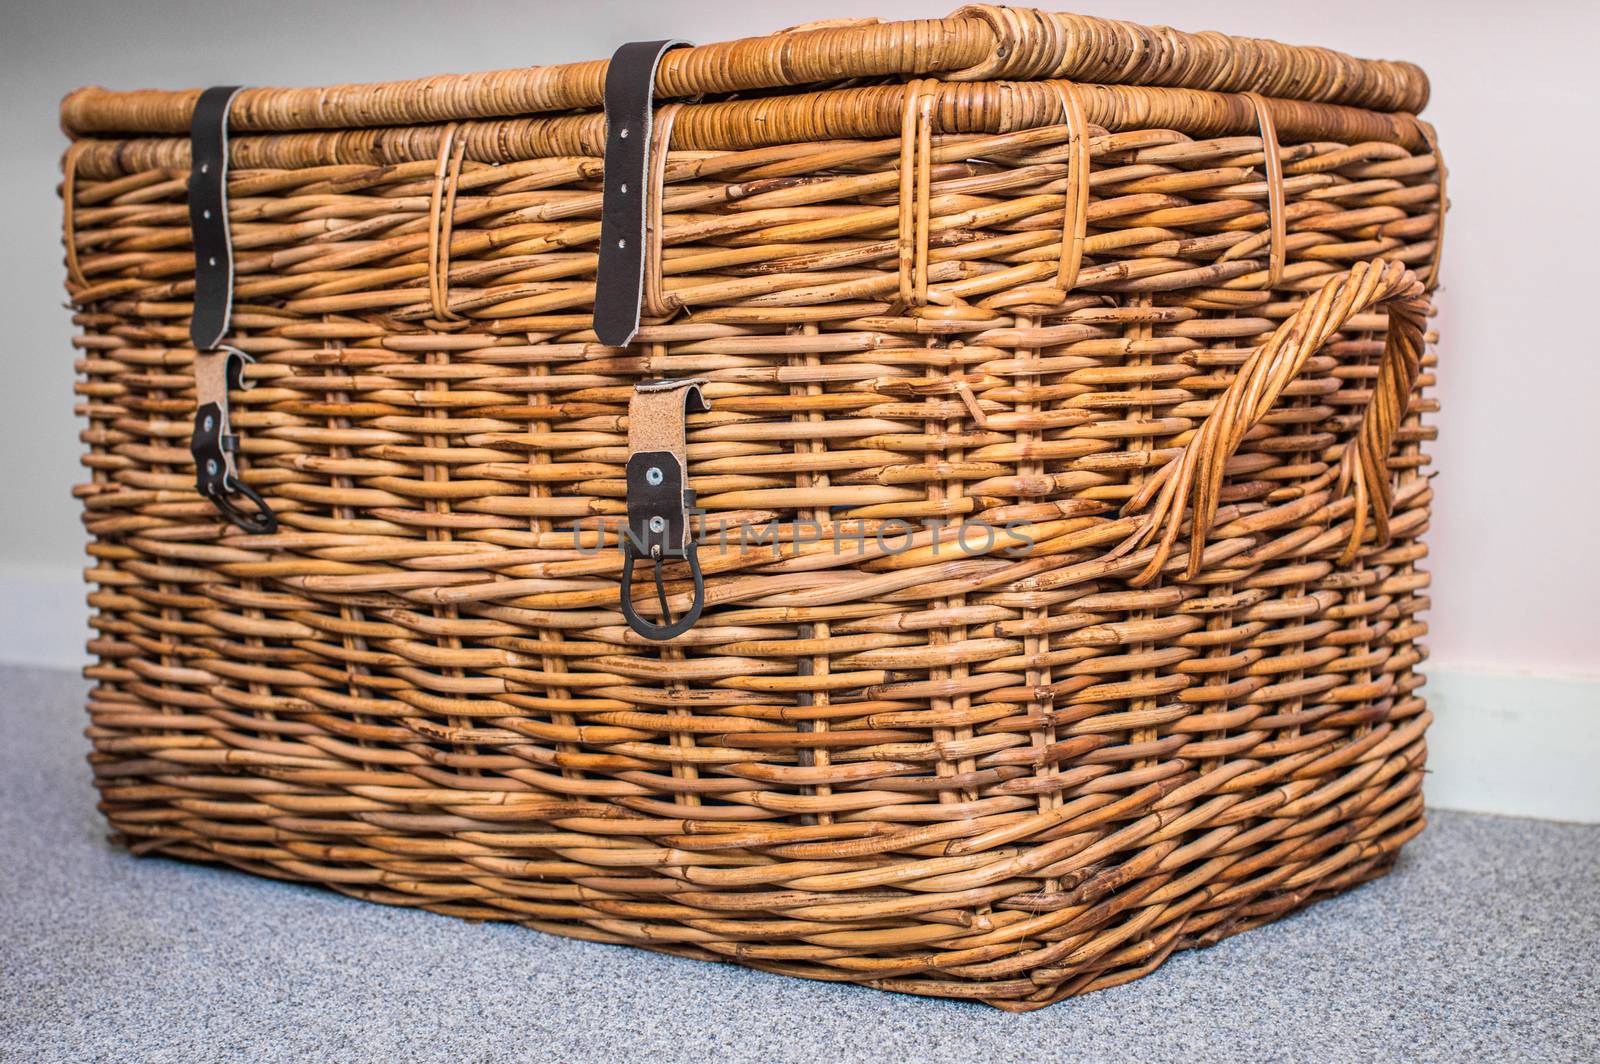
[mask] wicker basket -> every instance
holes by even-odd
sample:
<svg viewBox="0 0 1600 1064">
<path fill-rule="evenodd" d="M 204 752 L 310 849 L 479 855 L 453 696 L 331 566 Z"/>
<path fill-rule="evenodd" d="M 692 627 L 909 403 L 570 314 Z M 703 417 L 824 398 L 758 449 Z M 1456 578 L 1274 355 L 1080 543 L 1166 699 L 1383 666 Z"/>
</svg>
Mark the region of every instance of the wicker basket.
<svg viewBox="0 0 1600 1064">
<path fill-rule="evenodd" d="M 596 302 L 608 138 L 606 62 L 328 89 L 248 89 L 222 101 L 226 347 L 198 341 L 205 266 L 197 93 L 82 89 L 64 101 L 67 284 L 77 312 L 93 617 L 92 759 L 106 817 L 132 851 L 214 861 L 380 901 L 806 976 L 1027 1009 L 1147 974 L 1174 950 L 1208 944 L 1384 873 L 1423 822 L 1422 534 L 1428 519 L 1425 320 L 1442 244 L 1444 177 L 1416 67 L 1258 41 L 985 5 L 937 21 L 820 23 L 753 40 L 665 51 L 645 155 L 642 327 L 625 347 L 598 341 Z M 638 549 L 631 525 L 663 470 L 686 474 L 698 507 L 665 552 Z M 222 412 L 224 431 L 200 451 L 205 410 Z"/>
</svg>

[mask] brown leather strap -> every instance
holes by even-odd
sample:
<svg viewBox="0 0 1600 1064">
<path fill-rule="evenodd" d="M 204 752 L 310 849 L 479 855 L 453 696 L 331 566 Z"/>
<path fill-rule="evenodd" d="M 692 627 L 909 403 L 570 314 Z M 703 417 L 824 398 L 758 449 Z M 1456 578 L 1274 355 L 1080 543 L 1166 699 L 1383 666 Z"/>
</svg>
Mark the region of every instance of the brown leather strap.
<svg viewBox="0 0 1600 1064">
<path fill-rule="evenodd" d="M 230 323 L 234 278 L 234 267 L 228 216 L 227 193 L 229 109 L 241 87 L 225 86 L 206 89 L 197 102 L 191 121 L 191 171 L 188 185 L 190 222 L 195 254 L 195 291 L 190 333 L 195 349 L 203 351 L 218 347 L 226 335 Z"/>
<path fill-rule="evenodd" d="M 707 382 L 700 378 L 676 380 L 645 381 L 637 386 L 629 405 L 629 453 L 648 451 L 669 451 L 686 466 L 686 417 L 688 413 L 700 413 L 709 409 L 699 388 Z"/>
<path fill-rule="evenodd" d="M 593 328 L 601 343 L 617 347 L 628 345 L 639 326 L 644 287 L 647 212 L 650 208 L 647 182 L 655 75 L 662 56 L 672 49 L 689 45 L 683 40 L 665 40 L 625 44 L 615 51 L 608 69 L 605 84 L 605 112 L 607 123 L 601 229 Z"/>
<path fill-rule="evenodd" d="M 239 353 L 229 348 L 197 351 L 194 364 L 197 408 L 212 404 L 226 408 L 229 402 L 228 363 L 233 357 L 239 357 Z"/>
<path fill-rule="evenodd" d="M 188 208 L 195 259 L 195 288 L 189 335 L 195 348 L 196 413 L 190 447 L 195 464 L 197 489 L 229 520 L 249 533 L 270 534 L 277 530 L 277 518 L 261 497 L 240 479 L 237 466 L 238 439 L 231 429 L 229 391 L 244 387 L 243 368 L 251 359 L 244 352 L 223 345 L 230 327 L 234 280 L 234 265 L 228 213 L 227 184 L 229 163 L 228 130 L 231 105 L 240 87 L 224 86 L 206 90 L 197 101 L 191 122 L 191 170 L 188 185 Z M 243 495 L 255 509 L 241 509 L 230 499 L 232 495 Z"/>
</svg>

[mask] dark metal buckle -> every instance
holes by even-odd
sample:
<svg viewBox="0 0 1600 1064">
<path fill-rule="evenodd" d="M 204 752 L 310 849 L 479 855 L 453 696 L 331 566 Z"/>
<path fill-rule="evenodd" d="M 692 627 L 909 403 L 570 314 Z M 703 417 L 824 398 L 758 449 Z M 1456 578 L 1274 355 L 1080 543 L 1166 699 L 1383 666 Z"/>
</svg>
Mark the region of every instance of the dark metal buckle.
<svg viewBox="0 0 1600 1064">
<path fill-rule="evenodd" d="M 651 547 L 648 556 L 654 560 L 654 577 L 661 614 L 669 623 L 657 624 L 640 616 L 634 607 L 631 596 L 632 575 L 635 562 L 641 555 L 629 539 L 625 538 L 623 546 L 623 559 L 621 609 L 631 628 L 639 634 L 654 641 L 670 640 L 687 631 L 699 620 L 704 608 L 704 582 L 696 547 L 675 551 L 665 550 L 659 544 Z M 669 604 L 662 569 L 666 558 L 682 558 L 688 561 L 694 587 L 694 595 L 689 610 L 674 620 Z"/>
<path fill-rule="evenodd" d="M 687 516 L 694 505 L 694 492 L 685 486 L 682 464 L 671 451 L 651 451 L 632 454 L 627 464 L 628 514 L 622 543 L 623 557 L 621 608 L 631 628 L 648 639 L 662 641 L 674 638 L 694 626 L 704 607 L 704 582 Z M 663 625 L 643 619 L 635 610 L 632 600 L 632 575 L 635 562 L 642 557 L 654 561 L 654 574 Z M 694 595 L 689 611 L 674 621 L 664 584 L 663 567 L 667 559 L 687 559 L 694 584 Z"/>
</svg>

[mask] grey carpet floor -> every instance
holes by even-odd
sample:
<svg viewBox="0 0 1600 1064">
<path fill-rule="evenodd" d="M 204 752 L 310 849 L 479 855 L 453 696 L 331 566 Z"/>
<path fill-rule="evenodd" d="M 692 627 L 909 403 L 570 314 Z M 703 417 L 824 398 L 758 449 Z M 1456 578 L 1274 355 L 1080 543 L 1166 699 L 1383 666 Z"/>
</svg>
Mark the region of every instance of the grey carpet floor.
<svg viewBox="0 0 1600 1064">
<path fill-rule="evenodd" d="M 1600 1058 L 1600 828 L 1438 813 L 1391 876 L 1279 923 L 1173 959 L 1142 981 L 1018 1017 L 975 1005 L 912 998 L 848 986 L 816 983 L 359 902 L 328 891 L 164 859 L 137 859 L 107 843 L 84 762 L 82 682 L 61 672 L 0 669 L 0 1059 L 23 1061 L 395 1061 L 588 1060 L 824 1062 L 866 1060 L 1592 1061 Z"/>
</svg>

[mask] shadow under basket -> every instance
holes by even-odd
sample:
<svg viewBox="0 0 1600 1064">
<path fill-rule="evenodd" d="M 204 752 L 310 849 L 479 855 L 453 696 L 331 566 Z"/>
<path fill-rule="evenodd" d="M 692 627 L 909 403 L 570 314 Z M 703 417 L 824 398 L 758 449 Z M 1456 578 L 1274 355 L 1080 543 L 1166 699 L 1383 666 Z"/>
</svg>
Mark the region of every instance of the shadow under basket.
<svg viewBox="0 0 1600 1064">
<path fill-rule="evenodd" d="M 615 60 L 339 88 L 74 93 L 64 101 L 67 285 L 75 308 L 93 619 L 92 761 L 106 817 L 131 850 L 227 864 L 379 901 L 804 976 L 1025 1010 L 1146 975 L 1177 949 L 1206 945 L 1383 874 L 1423 824 L 1421 678 L 1433 341 L 1427 322 L 1441 252 L 1446 181 L 1418 68 L 1312 48 L 981 5 L 939 20 L 822 23 L 722 45 L 626 45 Z"/>
</svg>

